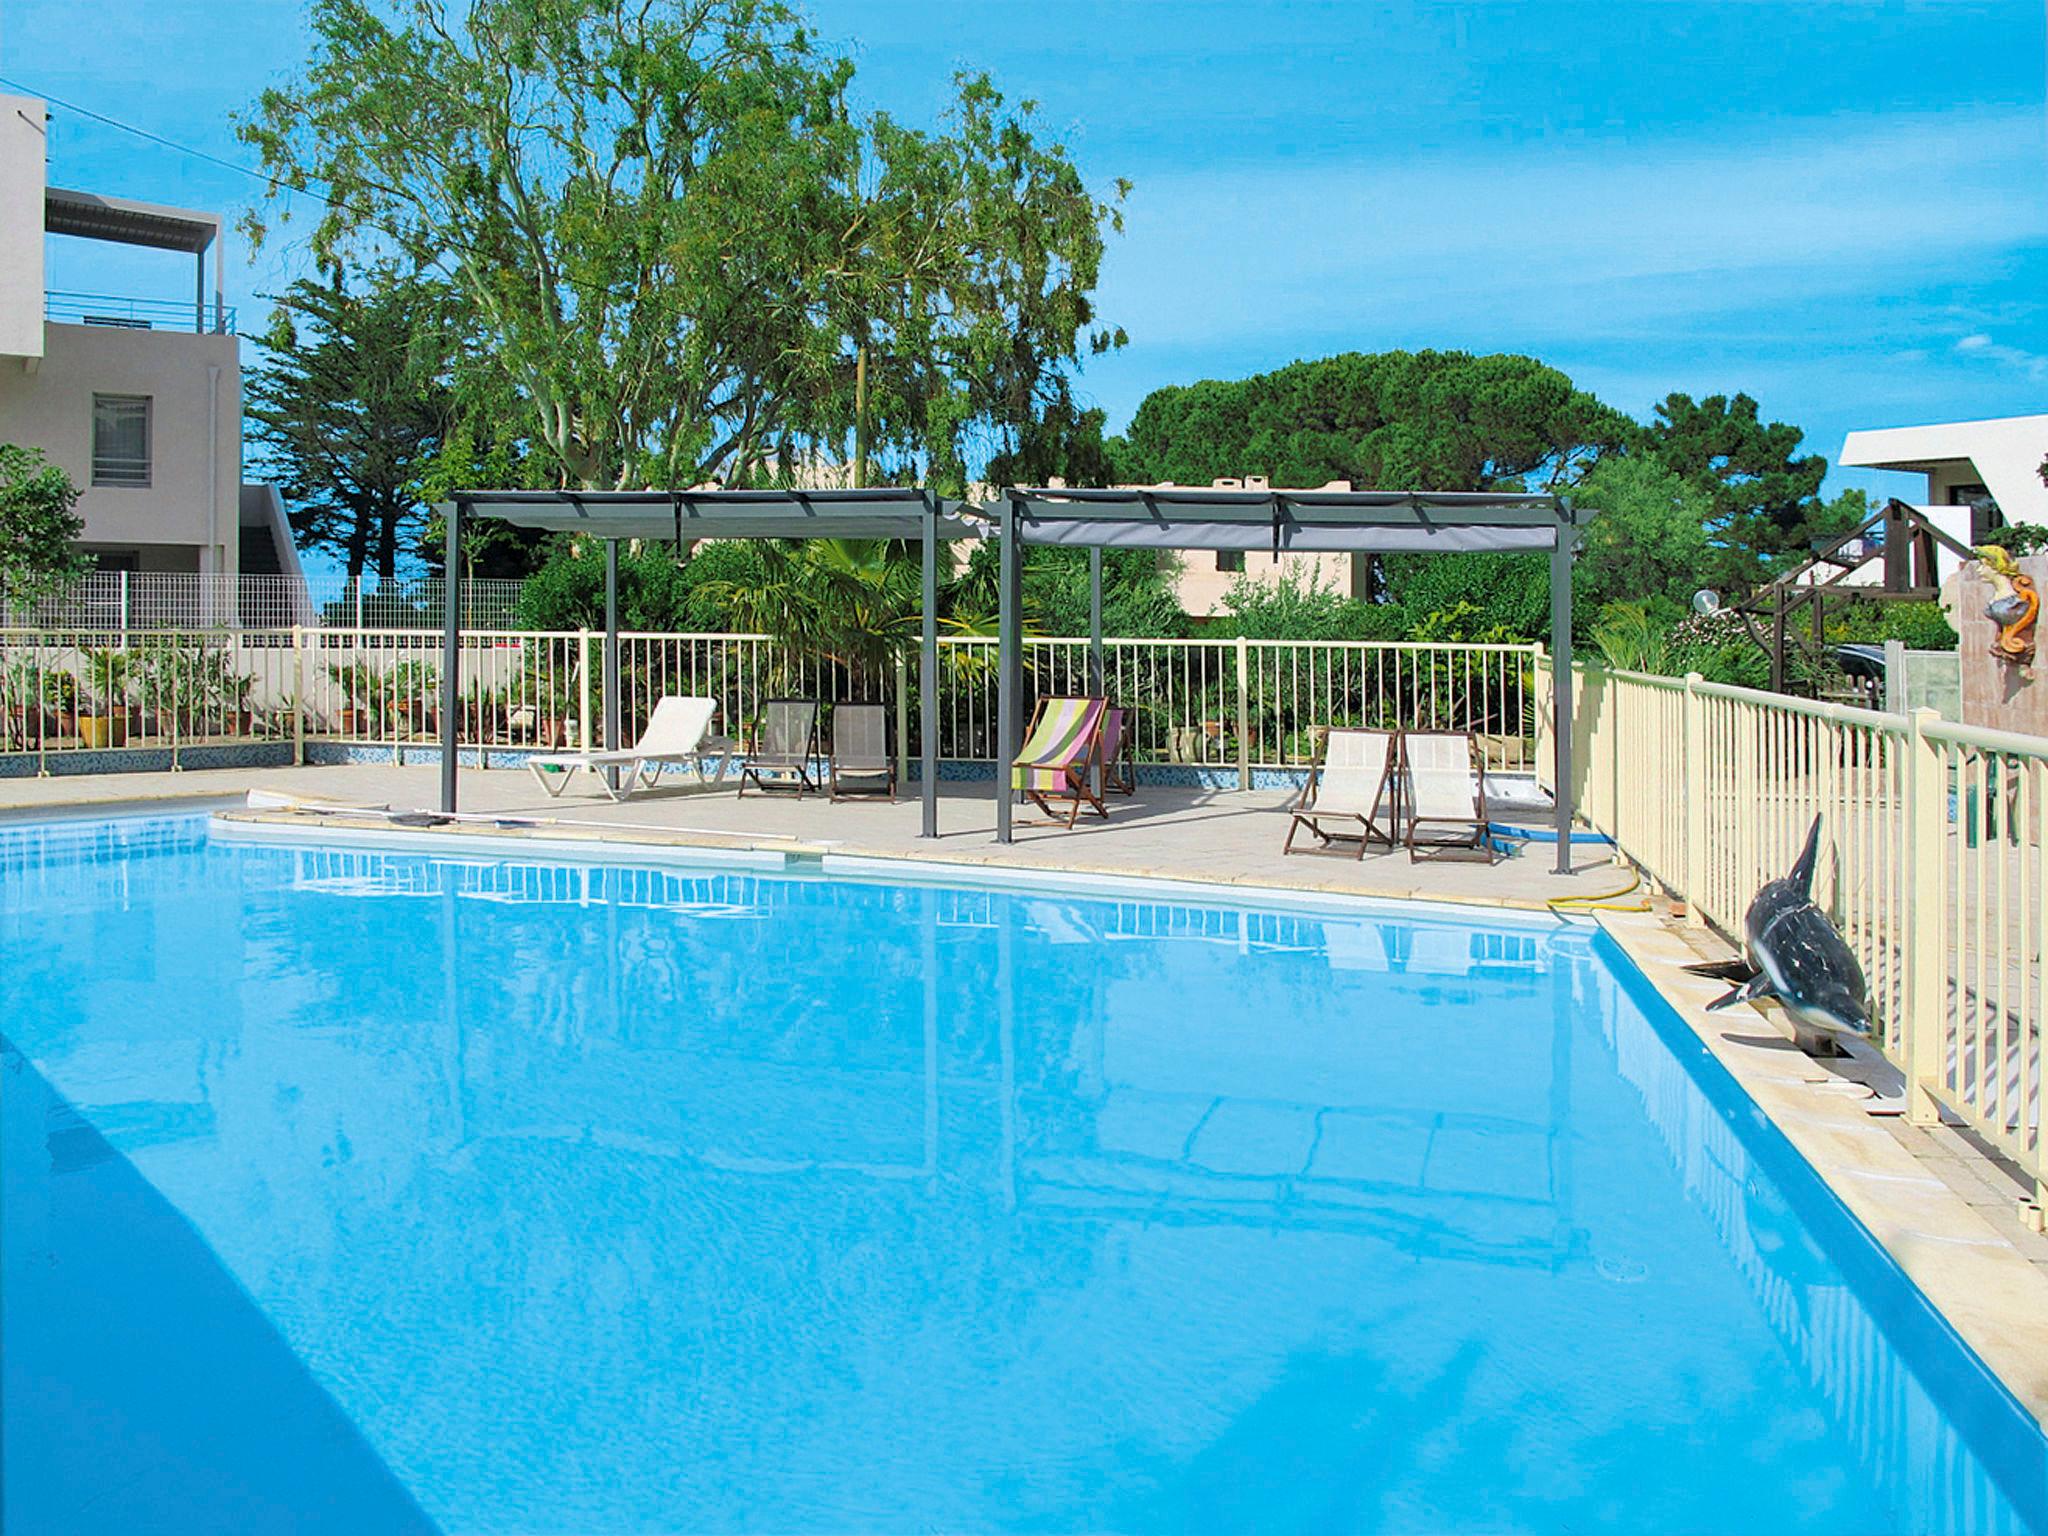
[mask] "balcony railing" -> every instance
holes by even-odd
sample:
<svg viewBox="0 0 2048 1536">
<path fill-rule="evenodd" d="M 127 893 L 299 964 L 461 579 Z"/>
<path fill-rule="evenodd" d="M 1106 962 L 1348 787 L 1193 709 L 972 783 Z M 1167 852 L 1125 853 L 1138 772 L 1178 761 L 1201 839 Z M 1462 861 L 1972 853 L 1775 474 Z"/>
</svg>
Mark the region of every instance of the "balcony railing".
<svg viewBox="0 0 2048 1536">
<path fill-rule="evenodd" d="M 46 292 L 45 321 L 139 330 L 158 330 L 203 334 L 234 334 L 236 330 L 236 308 L 209 302 L 138 298 L 50 290 Z"/>
</svg>

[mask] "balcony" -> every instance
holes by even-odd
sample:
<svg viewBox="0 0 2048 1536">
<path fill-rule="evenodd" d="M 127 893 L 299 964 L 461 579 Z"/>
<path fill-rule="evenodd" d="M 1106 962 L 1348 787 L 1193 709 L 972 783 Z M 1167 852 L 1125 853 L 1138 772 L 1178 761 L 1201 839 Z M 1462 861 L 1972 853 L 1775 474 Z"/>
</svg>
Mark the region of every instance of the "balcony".
<svg viewBox="0 0 2048 1536">
<path fill-rule="evenodd" d="M 233 306 L 197 300 L 150 299 L 59 291 L 45 292 L 45 321 L 122 329 L 171 331 L 189 334 L 236 334 L 236 311 Z"/>
</svg>

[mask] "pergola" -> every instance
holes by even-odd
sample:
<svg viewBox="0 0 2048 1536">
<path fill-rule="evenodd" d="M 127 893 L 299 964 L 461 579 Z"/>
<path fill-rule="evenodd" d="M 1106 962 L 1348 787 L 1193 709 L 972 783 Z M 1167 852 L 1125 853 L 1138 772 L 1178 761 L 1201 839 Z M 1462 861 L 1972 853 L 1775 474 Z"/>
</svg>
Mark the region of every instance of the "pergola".
<svg viewBox="0 0 2048 1536">
<path fill-rule="evenodd" d="M 1029 544 L 1091 549 L 1090 688 L 1102 687 L 1101 556 L 1103 548 L 1321 553 L 1544 552 L 1550 557 L 1556 795 L 1557 873 L 1569 873 L 1572 818 L 1571 554 L 1579 529 L 1594 513 L 1551 495 L 1170 487 L 1101 489 L 1012 487 L 990 509 L 999 524 L 1000 655 L 997 764 L 997 837 L 1010 843 L 1013 797 L 1008 767 L 1020 749 L 1023 665 L 1020 590 L 1023 550 Z"/>
<path fill-rule="evenodd" d="M 457 809 L 457 735 L 461 625 L 457 581 L 463 524 L 473 518 L 491 518 L 517 526 L 604 540 L 606 553 L 606 622 L 603 655 L 603 745 L 608 751 L 620 745 L 617 555 L 620 540 L 674 540 L 678 546 L 700 539 L 853 538 L 916 541 L 922 550 L 923 614 L 920 660 L 922 836 L 937 836 L 937 544 L 943 540 L 981 537 L 980 528 L 953 515 L 956 506 L 915 487 L 867 489 L 667 491 L 485 490 L 459 492 L 441 508 L 446 526 L 446 592 L 442 678 L 441 809 L 451 814 Z"/>
</svg>

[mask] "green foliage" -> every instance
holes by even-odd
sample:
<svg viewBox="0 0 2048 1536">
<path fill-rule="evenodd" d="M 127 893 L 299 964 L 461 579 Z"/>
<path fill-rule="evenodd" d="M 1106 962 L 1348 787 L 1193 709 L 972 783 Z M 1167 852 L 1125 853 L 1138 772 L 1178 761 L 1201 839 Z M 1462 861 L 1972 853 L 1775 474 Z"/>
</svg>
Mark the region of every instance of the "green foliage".
<svg viewBox="0 0 2048 1536">
<path fill-rule="evenodd" d="M 1240 575 L 1223 598 L 1224 613 L 1205 626 L 1205 633 L 1265 640 L 1322 640 L 1373 641 L 1406 639 L 1410 625 L 1408 611 L 1396 605 L 1367 603 L 1343 594 L 1313 570 L 1305 581 L 1290 573 L 1269 584 Z"/>
<path fill-rule="evenodd" d="M 0 443 L 0 598 L 25 608 L 62 589 L 83 573 L 85 562 L 72 545 L 83 532 L 83 522 L 74 510 L 79 493 L 62 467 L 48 463 L 41 450 Z"/>
<path fill-rule="evenodd" d="M 1761 689 L 1770 687 L 1770 658 L 1746 633 L 1738 616 L 1724 610 L 1706 615 L 1690 615 L 1671 628 L 1666 638 L 1665 671 L 1674 676 L 1696 672 L 1709 681 Z"/>
<path fill-rule="evenodd" d="M 557 545 L 544 564 L 524 581 L 512 618 L 517 627 L 536 630 L 602 629 L 605 624 L 605 554 L 602 542 L 591 539 L 579 548 L 565 541 Z M 625 545 L 619 551 L 618 610 L 622 630 L 661 630 L 681 628 L 690 605 L 690 589 L 666 546 L 648 546 L 636 551 Z"/>
<path fill-rule="evenodd" d="M 704 595 L 724 603 L 742 628 L 774 635 L 792 655 L 832 661 L 864 680 L 873 679 L 888 660 L 908 651 L 921 633 L 921 568 L 916 547 L 883 540 L 817 539 L 801 541 L 768 540 L 757 543 L 763 569 L 757 579 L 705 583 Z"/>
<path fill-rule="evenodd" d="M 1746 394 L 1710 396 L 1696 402 L 1687 394 L 1673 393 L 1660 403 L 1645 436 L 1647 445 L 1669 470 L 1708 489 L 1712 504 L 1711 532 L 1717 553 L 1703 584 L 1742 590 L 1766 580 L 1773 572 L 1803 562 L 1819 542 L 1848 531 L 1865 511 L 1860 494 L 1823 503 L 1818 493 L 1828 465 L 1822 455 L 1797 453 L 1804 433 L 1791 423 L 1760 421 L 1758 402 Z"/>
<path fill-rule="evenodd" d="M 1278 485 L 1312 486 L 1344 478 L 1361 488 L 1462 491 L 1570 483 L 1603 453 L 1626 443 L 1636 430 L 1628 418 L 1575 387 L 1565 375 L 1528 357 L 1427 351 L 1345 354 L 1231 382 L 1212 381 L 1154 390 L 1139 407 L 1127 435 L 1109 445 L 1119 480 L 1206 485 L 1219 476 L 1265 475 Z"/>
<path fill-rule="evenodd" d="M 1960 639 L 1937 602 L 1884 602 L 1872 601 L 1831 608 L 1824 631 L 1830 643 L 1879 643 L 1896 639 L 1912 650 L 1956 650 Z"/>
<path fill-rule="evenodd" d="M 1583 624 L 1613 603 L 1632 602 L 1644 606 L 1645 615 L 1673 624 L 1687 611 L 1692 593 L 1701 586 L 1711 551 L 1706 526 L 1714 514 L 1711 497 L 1701 482 L 1685 480 L 1648 454 L 1627 454 L 1602 459 L 1573 493 L 1574 501 L 1597 510 L 1582 536 L 1573 574 L 1575 614 Z"/>
<path fill-rule="evenodd" d="M 1381 566 L 1388 600 L 1412 616 L 1421 639 L 1426 625 L 1430 639 L 1524 640 L 1547 639 L 1549 632 L 1549 577 L 1547 556 L 1463 552 L 1439 554 L 1399 554 L 1382 557 Z"/>
<path fill-rule="evenodd" d="M 1645 673 L 1662 673 L 1668 670 L 1669 648 L 1666 628 L 1656 620 L 1643 603 L 1615 602 L 1604 606 L 1591 630 L 1592 637 L 1608 666 L 1617 670 Z"/>
<path fill-rule="evenodd" d="M 2012 524 L 1992 531 L 1985 536 L 1984 544 L 2002 546 L 2015 558 L 2048 549 L 2048 526 L 2029 524 Z"/>
<path fill-rule="evenodd" d="M 1104 634 L 1143 637 L 1179 637 L 1189 633 L 1189 621 L 1177 605 L 1173 583 L 1175 565 L 1155 551 L 1131 549 L 1103 550 Z M 1026 548 L 1020 593 L 1027 627 L 1046 635 L 1068 637 L 1088 635 L 1090 587 L 1087 550 L 1033 545 Z M 991 542 L 974 545 L 960 577 L 943 596 L 950 606 L 950 627 L 962 631 L 994 633 L 997 602 L 998 547 Z"/>
<path fill-rule="evenodd" d="M 758 587 L 767 580 L 767 561 L 758 542 L 722 539 L 698 545 L 681 571 L 681 582 L 686 597 L 680 619 L 683 628 L 696 632 L 740 631 L 744 628 L 727 593 Z"/>
<path fill-rule="evenodd" d="M 970 450 L 1037 451 L 1042 422 L 1057 436 L 1073 416 L 1068 372 L 1081 353 L 1121 342 L 1096 324 L 1091 296 L 1116 202 L 1090 195 L 1061 145 L 1043 140 L 1029 102 L 1011 108 L 983 75 L 963 75 L 945 129 L 928 133 L 850 110 L 854 67 L 777 0 L 314 0 L 312 54 L 301 80 L 266 92 L 240 128 L 279 190 L 320 187 L 324 206 L 310 242 L 320 263 L 384 252 L 443 274 L 479 393 L 515 407 L 519 440 L 550 482 L 598 488 L 776 480 L 854 440 L 858 462 L 879 446 L 896 473 L 957 490 Z"/>
<path fill-rule="evenodd" d="M 423 514 L 418 483 L 439 447 L 453 404 L 443 376 L 445 342 L 433 319 L 434 287 L 381 266 L 353 293 L 340 282 L 294 281 L 279 298 L 264 340 L 265 360 L 247 380 L 249 435 L 258 460 L 293 508 L 293 535 L 302 548 L 332 551 L 341 557 L 351 578 L 370 568 L 389 579 L 416 539 Z"/>
</svg>

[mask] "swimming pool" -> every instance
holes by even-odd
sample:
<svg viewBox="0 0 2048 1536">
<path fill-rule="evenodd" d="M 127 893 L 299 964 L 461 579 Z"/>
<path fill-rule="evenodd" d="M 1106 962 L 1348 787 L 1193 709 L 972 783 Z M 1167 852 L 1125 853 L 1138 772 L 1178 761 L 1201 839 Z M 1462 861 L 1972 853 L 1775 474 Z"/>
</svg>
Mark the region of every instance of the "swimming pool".
<svg viewBox="0 0 2048 1536">
<path fill-rule="evenodd" d="M 194 817 L 0 827 L 0 955 L 4 1008 L 4 1479 L 8 1530 L 623 1532 L 737 1530 L 2018 1531 L 2043 1521 L 2043 1439 L 1604 939 L 1581 927 L 904 884 L 705 868 L 606 866 L 226 841 Z"/>
</svg>

